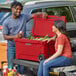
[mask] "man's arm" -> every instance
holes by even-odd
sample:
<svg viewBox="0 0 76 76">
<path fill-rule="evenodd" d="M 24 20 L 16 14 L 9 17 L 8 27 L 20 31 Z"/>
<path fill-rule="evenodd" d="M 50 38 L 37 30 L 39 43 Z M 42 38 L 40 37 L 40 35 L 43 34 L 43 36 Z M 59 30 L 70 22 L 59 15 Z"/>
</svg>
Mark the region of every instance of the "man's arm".
<svg viewBox="0 0 76 76">
<path fill-rule="evenodd" d="M 18 35 L 11 36 L 7 35 L 3 35 L 4 39 L 7 40 L 13 40 L 14 38 L 18 38 Z"/>
<path fill-rule="evenodd" d="M 5 40 L 13 40 L 15 38 L 22 38 L 23 34 L 20 32 L 17 34 L 12 36 L 4 34 L 5 35 L 3 35 Z"/>
<path fill-rule="evenodd" d="M 47 18 L 48 14 L 44 12 L 39 12 L 31 14 L 31 18 L 34 18 L 34 16 L 42 15 L 43 18 Z"/>
</svg>

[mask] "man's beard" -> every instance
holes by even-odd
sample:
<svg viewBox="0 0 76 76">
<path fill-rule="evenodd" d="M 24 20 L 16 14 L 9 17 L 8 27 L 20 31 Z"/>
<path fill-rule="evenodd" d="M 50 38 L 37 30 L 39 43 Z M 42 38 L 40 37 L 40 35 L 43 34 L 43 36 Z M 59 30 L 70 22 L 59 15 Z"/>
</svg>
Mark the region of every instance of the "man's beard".
<svg viewBox="0 0 76 76">
<path fill-rule="evenodd" d="M 14 15 L 17 19 L 20 15 L 21 14 L 18 15 L 14 13 Z"/>
</svg>

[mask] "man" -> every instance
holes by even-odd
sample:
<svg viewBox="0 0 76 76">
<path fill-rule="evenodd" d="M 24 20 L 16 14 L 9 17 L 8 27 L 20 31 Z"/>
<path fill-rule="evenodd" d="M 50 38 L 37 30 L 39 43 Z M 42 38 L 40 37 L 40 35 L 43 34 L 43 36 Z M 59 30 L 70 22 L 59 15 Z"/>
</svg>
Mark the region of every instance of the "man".
<svg viewBox="0 0 76 76">
<path fill-rule="evenodd" d="M 13 2 L 11 5 L 11 7 L 12 15 L 5 20 L 3 24 L 3 33 L 4 39 L 8 41 L 7 46 L 7 54 L 8 68 L 13 67 L 13 63 L 11 63 L 11 59 L 15 59 L 15 47 L 14 38 L 19 38 L 20 33 L 21 35 L 21 36 L 25 37 L 26 35 L 26 25 L 27 21 L 31 19 L 32 17 L 33 19 L 35 15 L 36 16 L 42 14 L 44 18 L 48 16 L 46 15 L 48 14 L 39 12 L 29 15 L 30 14 L 24 14 L 26 15 L 21 14 L 21 12 L 23 8 L 22 4 L 21 3 L 16 1 L 17 2 Z M 19 32 L 22 31 L 22 34 Z"/>
</svg>

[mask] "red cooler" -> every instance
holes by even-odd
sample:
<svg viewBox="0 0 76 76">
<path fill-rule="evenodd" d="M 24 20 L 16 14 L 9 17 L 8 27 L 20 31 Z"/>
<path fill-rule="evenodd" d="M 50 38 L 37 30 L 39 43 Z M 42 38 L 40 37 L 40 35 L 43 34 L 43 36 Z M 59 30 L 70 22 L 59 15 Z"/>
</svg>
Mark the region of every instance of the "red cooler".
<svg viewBox="0 0 76 76">
<path fill-rule="evenodd" d="M 50 56 L 54 54 L 55 52 L 54 48 L 54 44 L 55 42 L 54 41 L 50 41 L 48 44 L 47 41 L 35 40 L 30 40 L 26 38 L 22 38 L 20 39 L 18 38 L 13 41 L 15 41 L 16 51 L 16 59 L 21 59 L 28 60 L 37 61 L 48 58 Z M 48 16 L 48 18 L 44 19 L 46 18 L 42 18 L 42 16 L 39 16 L 34 18 L 32 32 L 33 36 L 38 37 L 43 37 L 47 35 L 47 33 L 49 37 L 53 37 L 55 34 L 56 33 L 52 32 L 52 27 L 54 23 L 55 20 L 63 20 L 66 24 L 66 20 L 65 16 L 57 17 L 59 16 Z"/>
</svg>

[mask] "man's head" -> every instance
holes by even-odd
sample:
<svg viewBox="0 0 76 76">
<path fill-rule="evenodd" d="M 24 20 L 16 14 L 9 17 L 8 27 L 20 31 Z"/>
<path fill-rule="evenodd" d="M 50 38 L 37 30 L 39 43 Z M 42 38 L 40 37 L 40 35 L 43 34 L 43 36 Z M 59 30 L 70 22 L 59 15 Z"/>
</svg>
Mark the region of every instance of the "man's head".
<svg viewBox="0 0 76 76">
<path fill-rule="evenodd" d="M 11 5 L 12 14 L 17 17 L 19 16 L 23 8 L 22 4 L 20 2 L 14 1 L 16 2 L 12 2 Z"/>
</svg>

